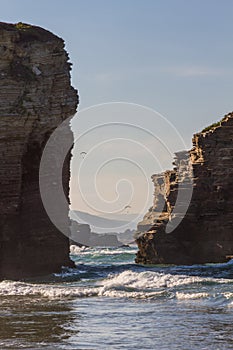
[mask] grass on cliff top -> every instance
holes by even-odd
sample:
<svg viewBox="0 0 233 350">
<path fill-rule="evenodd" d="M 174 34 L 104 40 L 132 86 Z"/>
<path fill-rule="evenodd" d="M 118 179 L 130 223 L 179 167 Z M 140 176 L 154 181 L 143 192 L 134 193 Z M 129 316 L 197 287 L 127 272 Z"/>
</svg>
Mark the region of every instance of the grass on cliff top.
<svg viewBox="0 0 233 350">
<path fill-rule="evenodd" d="M 31 28 L 32 28 L 32 26 L 21 22 L 20 22 L 15 25 L 16 29 L 21 30 L 25 30 Z"/>
<path fill-rule="evenodd" d="M 211 130 L 215 129 L 215 128 L 220 126 L 223 120 L 224 121 L 226 117 L 225 115 L 221 120 L 210 125 L 206 127 L 201 131 L 202 133 L 207 132 Z"/>
<path fill-rule="evenodd" d="M 15 30 L 19 31 L 20 35 L 20 41 L 25 41 L 23 42 L 32 41 L 40 41 L 44 42 L 52 40 L 58 40 L 62 42 L 63 42 L 63 40 L 50 32 L 47 30 L 40 27 L 28 24 L 21 22 L 11 25 L 14 29 Z"/>
<path fill-rule="evenodd" d="M 221 125 L 221 121 L 214 123 L 204 128 L 201 132 L 207 132 Z"/>
</svg>

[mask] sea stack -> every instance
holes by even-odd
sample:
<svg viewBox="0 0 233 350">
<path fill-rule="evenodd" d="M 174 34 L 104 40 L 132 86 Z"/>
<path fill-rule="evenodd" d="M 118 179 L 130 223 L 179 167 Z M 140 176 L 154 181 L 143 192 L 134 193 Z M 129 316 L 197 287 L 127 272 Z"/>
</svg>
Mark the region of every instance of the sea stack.
<svg viewBox="0 0 233 350">
<path fill-rule="evenodd" d="M 0 190 L 1 194 L 0 207 L 0 279 L 19 279 L 47 274 L 60 271 L 62 266 L 74 266 L 69 257 L 69 241 L 51 222 L 42 204 L 39 187 L 39 169 L 41 157 L 45 144 L 52 133 L 65 119 L 75 114 L 78 102 L 77 91 L 71 86 L 70 79 L 71 64 L 67 53 L 64 49 L 64 41 L 43 28 L 20 23 L 16 24 L 0 23 L 0 158 L 1 162 L 0 175 Z M 68 198 L 69 192 L 70 166 L 69 168 L 70 156 L 67 156 L 63 171 L 63 185 Z M 68 219 L 68 203 L 67 205 L 67 221 Z M 69 136 L 73 138 L 71 130 Z"/>
<path fill-rule="evenodd" d="M 173 170 L 152 176 L 155 188 L 153 206 L 138 225 L 136 240 L 139 248 L 136 259 L 136 263 L 147 264 L 192 264 L 225 262 L 233 256 L 233 113 L 229 113 L 219 122 L 194 135 L 193 140 L 193 148 L 187 152 L 180 152 L 176 154 Z M 186 214 L 182 218 L 182 203 L 176 203 L 178 192 L 183 191 L 184 196 L 190 189 L 191 182 L 193 190 L 190 203 Z M 182 219 L 179 225 L 170 233 L 166 233 L 166 226 L 171 225 Z M 164 200 L 163 209 L 158 213 L 158 208 Z"/>
</svg>

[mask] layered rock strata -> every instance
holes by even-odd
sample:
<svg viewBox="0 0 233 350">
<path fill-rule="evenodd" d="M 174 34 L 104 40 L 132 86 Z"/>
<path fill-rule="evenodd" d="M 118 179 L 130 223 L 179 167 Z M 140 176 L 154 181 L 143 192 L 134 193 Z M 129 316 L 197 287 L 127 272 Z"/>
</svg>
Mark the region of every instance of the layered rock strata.
<svg viewBox="0 0 233 350">
<path fill-rule="evenodd" d="M 138 225 L 138 231 L 135 238 L 139 248 L 136 259 L 136 263 L 151 264 L 191 264 L 213 262 L 224 262 L 233 256 L 233 112 L 223 118 L 221 122 L 214 124 L 200 133 L 195 134 L 193 138 L 193 148 L 188 152 L 180 152 L 176 154 L 173 170 L 167 171 L 162 174 L 152 176 L 155 188 L 153 206 Z M 185 206 L 189 208 L 184 216 Z M 193 191 L 190 199 L 190 190 L 191 186 Z"/>
<path fill-rule="evenodd" d="M 62 121 L 74 114 L 78 103 L 77 93 L 70 84 L 70 72 L 71 66 L 67 53 L 64 49 L 64 41 L 46 30 L 41 28 L 20 23 L 16 25 L 0 23 L 0 159 L 1 163 L 0 172 L 0 279 L 16 279 L 47 274 L 53 272 L 59 271 L 63 265 L 68 266 L 73 265 L 69 257 L 69 241 L 51 222 L 42 204 L 39 187 L 39 169 L 41 156 L 45 145 L 50 135 Z M 67 197 L 69 192 L 69 168 L 70 156 L 68 155 L 65 162 L 63 172 L 63 184 Z M 68 221 L 68 205 L 67 203 L 66 214 Z M 71 131 L 69 131 L 71 139 L 73 137 Z"/>
</svg>

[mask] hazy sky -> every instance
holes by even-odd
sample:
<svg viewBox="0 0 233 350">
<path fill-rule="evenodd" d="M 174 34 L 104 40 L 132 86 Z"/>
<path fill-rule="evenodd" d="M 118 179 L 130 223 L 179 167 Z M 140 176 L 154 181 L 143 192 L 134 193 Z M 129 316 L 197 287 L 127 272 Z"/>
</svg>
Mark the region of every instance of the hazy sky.
<svg viewBox="0 0 233 350">
<path fill-rule="evenodd" d="M 17 22 L 21 21 L 45 27 L 65 39 L 70 58 L 73 63 L 72 83 L 80 92 L 80 109 L 103 102 L 120 101 L 135 103 L 153 108 L 173 123 L 181 134 L 186 144 L 190 147 L 192 134 L 218 119 L 225 114 L 233 110 L 233 32 L 232 28 L 233 0 L 131 0 L 42 0 L 38 1 L 24 0 L 0 0 L 1 20 L 7 22 Z"/>
</svg>

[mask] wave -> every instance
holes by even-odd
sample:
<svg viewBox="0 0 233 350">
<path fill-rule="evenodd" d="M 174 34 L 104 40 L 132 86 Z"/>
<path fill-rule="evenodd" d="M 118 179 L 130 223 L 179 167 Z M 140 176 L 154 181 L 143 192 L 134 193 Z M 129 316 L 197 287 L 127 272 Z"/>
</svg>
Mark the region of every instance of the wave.
<svg viewBox="0 0 233 350">
<path fill-rule="evenodd" d="M 177 287 L 187 285 L 191 285 L 201 283 L 218 283 L 222 284 L 227 283 L 233 283 L 233 280 L 223 279 L 215 279 L 207 277 L 206 278 L 197 276 L 177 275 L 169 274 L 150 271 L 136 272 L 129 270 L 123 272 L 104 281 L 104 285 L 108 287 L 115 286 L 120 286 L 122 285 L 128 287 L 139 289 L 169 288 Z"/>
<path fill-rule="evenodd" d="M 4 281 L 0 283 L 0 296 L 38 296 L 50 298 L 69 298 L 98 297 L 129 298 L 145 299 L 168 298 L 173 298 L 178 300 L 201 299 L 209 297 L 213 294 L 211 284 L 215 287 L 219 285 L 221 288 L 225 285 L 229 288 L 218 293 L 223 299 L 232 301 L 233 293 L 228 289 L 233 287 L 233 281 L 228 279 L 218 279 L 214 278 L 183 275 L 175 275 L 150 271 L 135 272 L 131 270 L 127 270 L 117 274 L 111 274 L 102 280 L 74 283 L 67 283 L 62 285 L 58 284 L 38 284 L 22 282 Z M 201 292 L 200 288 L 205 288 Z"/>
<path fill-rule="evenodd" d="M 195 293 L 188 293 L 176 292 L 176 298 L 179 300 L 191 300 L 207 298 L 211 295 L 208 293 L 202 292 L 204 293 L 199 292 Z"/>
<path fill-rule="evenodd" d="M 130 254 L 134 255 L 136 253 L 137 249 L 138 248 L 133 247 L 125 248 L 126 247 L 112 248 L 95 248 L 79 247 L 75 245 L 71 245 L 70 248 L 70 254 L 73 255 L 83 256 L 88 255 L 93 255 L 93 257 L 96 255 L 103 255 L 101 256 L 110 255 L 115 255 Z"/>
<path fill-rule="evenodd" d="M 39 296 L 46 297 L 54 299 L 54 298 L 75 297 L 88 297 L 98 295 L 98 288 L 79 288 L 70 286 L 62 287 L 55 285 L 33 284 L 22 282 L 4 281 L 0 283 L 0 296 Z"/>
</svg>

